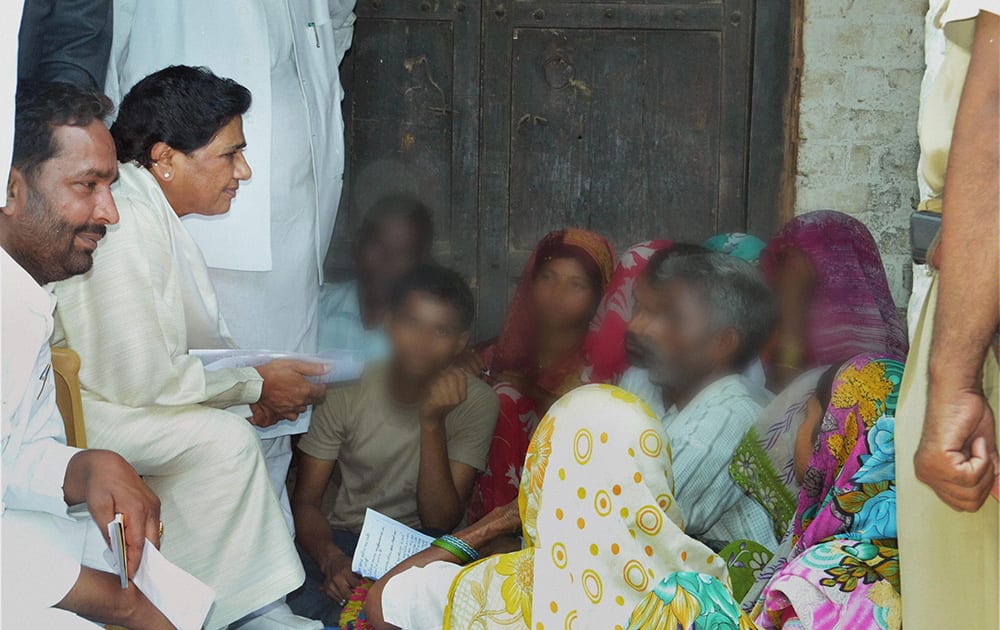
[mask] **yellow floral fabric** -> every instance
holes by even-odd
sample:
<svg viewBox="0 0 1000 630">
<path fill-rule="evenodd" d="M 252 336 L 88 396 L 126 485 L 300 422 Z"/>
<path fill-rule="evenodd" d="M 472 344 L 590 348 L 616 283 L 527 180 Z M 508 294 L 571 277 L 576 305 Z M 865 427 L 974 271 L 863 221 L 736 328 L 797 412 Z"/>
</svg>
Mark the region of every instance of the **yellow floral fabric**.
<svg viewBox="0 0 1000 630">
<path fill-rule="evenodd" d="M 669 445 L 658 422 L 638 398 L 614 386 L 589 385 L 576 389 L 556 403 L 541 422 L 529 447 L 518 500 L 527 548 L 514 553 L 490 557 L 465 568 L 453 584 L 444 628 L 560 628 L 623 628 L 638 603 L 663 578 L 676 571 L 695 571 L 715 577 L 728 586 L 725 562 L 707 547 L 683 533 L 681 509 L 674 500 Z"/>
</svg>

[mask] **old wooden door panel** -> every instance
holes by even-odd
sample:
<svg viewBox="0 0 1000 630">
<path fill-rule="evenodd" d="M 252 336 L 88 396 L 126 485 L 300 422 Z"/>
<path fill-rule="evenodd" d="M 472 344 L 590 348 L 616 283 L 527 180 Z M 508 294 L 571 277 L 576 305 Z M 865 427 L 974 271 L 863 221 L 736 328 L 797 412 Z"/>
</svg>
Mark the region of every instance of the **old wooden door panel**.
<svg viewBox="0 0 1000 630">
<path fill-rule="evenodd" d="M 655 3 L 496 2 L 484 12 L 482 176 L 480 180 L 480 334 L 488 334 L 498 329 L 511 289 L 533 244 L 548 230 L 573 225 L 599 230 L 621 247 L 654 235 L 695 241 L 717 231 L 746 228 L 747 139 L 753 0 L 719 0 L 696 3 L 659 2 Z"/>
<path fill-rule="evenodd" d="M 510 250 L 531 250 L 541 233 L 566 225 L 586 227 L 615 237 L 620 243 L 631 243 L 659 233 L 686 240 L 699 237 L 707 219 L 714 218 L 719 198 L 719 34 L 701 31 L 651 31 L 572 29 L 518 29 L 512 84 L 511 193 Z M 697 68 L 700 76 L 691 76 L 691 68 Z"/>
<path fill-rule="evenodd" d="M 350 267 L 350 244 L 364 211 L 383 195 L 407 192 L 425 203 L 434 211 L 436 258 L 473 278 L 475 271 L 476 234 L 475 187 L 478 135 L 478 60 L 468 57 L 469 50 L 478 50 L 479 12 L 475 7 L 394 2 L 387 6 L 379 2 L 358 2 L 353 46 L 340 69 L 346 88 L 345 117 L 347 160 L 345 188 L 327 266 L 328 277 L 336 278 Z"/>
</svg>

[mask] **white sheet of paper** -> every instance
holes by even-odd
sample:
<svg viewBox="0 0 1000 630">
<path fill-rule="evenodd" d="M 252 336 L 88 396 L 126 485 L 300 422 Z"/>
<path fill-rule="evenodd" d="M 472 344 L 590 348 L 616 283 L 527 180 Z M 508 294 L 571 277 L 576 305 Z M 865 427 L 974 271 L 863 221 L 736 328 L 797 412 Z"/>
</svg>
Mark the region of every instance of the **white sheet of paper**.
<svg viewBox="0 0 1000 630">
<path fill-rule="evenodd" d="M 201 360 L 207 371 L 231 368 L 256 367 L 277 359 L 293 359 L 325 364 L 331 367 L 327 373 L 317 377 L 308 377 L 312 382 L 329 385 L 357 380 L 362 375 L 365 365 L 363 358 L 355 351 L 334 349 L 324 351 L 315 355 L 275 352 L 260 350 L 228 349 L 190 349 L 189 354 Z M 310 407 L 294 421 L 282 420 L 268 427 L 257 427 L 259 438 L 266 439 L 305 433 L 309 428 L 312 408 Z M 251 413 L 248 406 L 242 405 L 227 410 L 244 417 L 249 417 Z"/>
<path fill-rule="evenodd" d="M 291 359 L 325 364 L 331 367 L 327 373 L 308 379 L 321 384 L 335 384 L 359 379 L 364 369 L 365 363 L 358 353 L 347 350 L 327 350 L 315 355 L 238 349 L 190 349 L 189 354 L 198 358 L 202 361 L 207 371 L 231 368 L 256 367 L 277 359 Z"/>
<path fill-rule="evenodd" d="M 152 543 L 147 540 L 144 547 L 142 559 L 133 581 L 152 603 L 180 630 L 200 630 L 214 601 L 215 594 L 213 589 L 166 559 Z"/>
<path fill-rule="evenodd" d="M 166 559 L 150 541 L 146 540 L 140 564 L 133 581 L 134 585 L 180 630 L 200 630 L 214 601 L 215 594 L 213 589 Z M 105 549 L 104 558 L 113 569 L 121 570 L 113 550 Z"/>
<path fill-rule="evenodd" d="M 398 564 L 413 555 L 429 547 L 434 538 L 423 534 L 370 508 L 367 511 L 357 547 L 352 562 L 352 571 L 364 577 L 377 580 L 382 577 Z"/>
</svg>

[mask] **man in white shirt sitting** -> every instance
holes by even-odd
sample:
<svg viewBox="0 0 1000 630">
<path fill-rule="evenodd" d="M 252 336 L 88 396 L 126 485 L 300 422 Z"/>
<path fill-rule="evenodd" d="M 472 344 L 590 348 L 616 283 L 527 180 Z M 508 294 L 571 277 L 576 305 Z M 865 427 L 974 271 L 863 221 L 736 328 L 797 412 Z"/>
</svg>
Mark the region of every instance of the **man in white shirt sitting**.
<svg viewBox="0 0 1000 630">
<path fill-rule="evenodd" d="M 663 399 L 670 402 L 661 418 L 672 448 L 677 501 L 682 506 L 687 532 L 718 550 L 735 539 L 750 539 L 772 549 L 777 545 L 768 513 L 736 485 L 727 472 L 736 448 L 771 396 L 740 374 L 755 359 L 771 331 L 775 317 L 774 299 L 755 267 L 739 259 L 716 253 L 696 253 L 665 258 L 656 269 L 652 289 L 635 311 L 629 326 L 641 348 L 652 385 L 663 391 Z"/>
<path fill-rule="evenodd" d="M 42 285 L 86 272 L 107 225 L 119 221 L 109 187 L 118 175 L 114 144 L 102 121 L 111 111 L 111 103 L 102 94 L 64 84 L 23 85 L 17 94 L 13 161 L 4 206 L 0 210 L 0 268 L 2 272 L 2 537 L 2 625 L 6 628 L 59 628 L 94 627 L 82 618 L 134 628 L 170 628 L 174 627 L 132 582 L 126 590 L 103 558 L 106 547 L 101 537 L 117 512 L 124 515 L 129 577 L 136 575 L 146 539 L 160 544 L 159 500 L 125 460 L 111 451 L 75 449 L 66 445 L 63 423 L 57 411 L 49 345 L 55 299 Z M 85 503 L 80 519 L 69 507 Z"/>
</svg>

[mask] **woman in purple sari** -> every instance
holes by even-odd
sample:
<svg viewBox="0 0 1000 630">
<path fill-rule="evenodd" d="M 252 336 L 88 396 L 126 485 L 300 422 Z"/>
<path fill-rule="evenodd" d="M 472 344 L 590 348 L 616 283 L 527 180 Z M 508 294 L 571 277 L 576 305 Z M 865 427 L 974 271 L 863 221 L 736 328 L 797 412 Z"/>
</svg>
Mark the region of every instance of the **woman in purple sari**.
<svg viewBox="0 0 1000 630">
<path fill-rule="evenodd" d="M 802 372 L 818 366 L 835 364 L 860 353 L 882 353 L 905 357 L 908 347 L 906 332 L 897 313 L 877 246 L 870 232 L 860 221 L 841 212 L 822 210 L 801 215 L 787 223 L 760 254 L 761 269 L 777 295 L 781 309 L 779 325 L 774 344 L 765 360 L 769 389 L 779 391 Z"/>
</svg>

